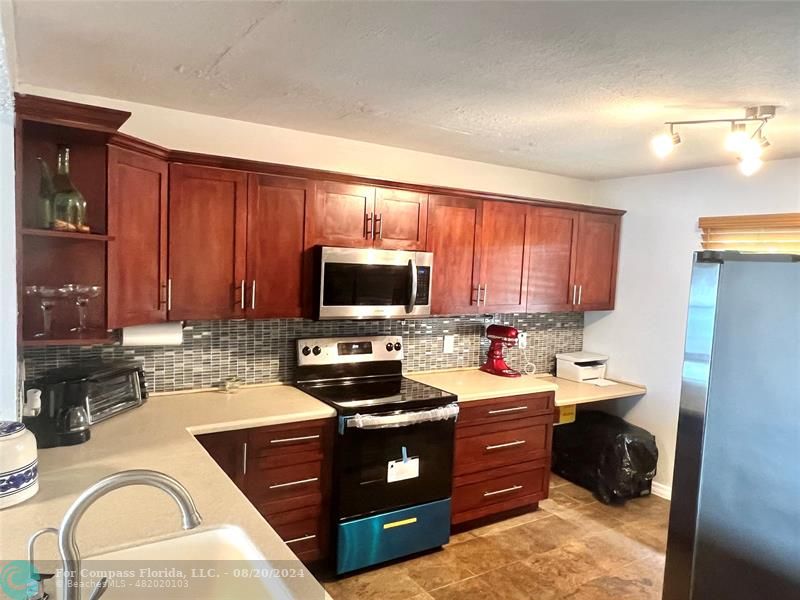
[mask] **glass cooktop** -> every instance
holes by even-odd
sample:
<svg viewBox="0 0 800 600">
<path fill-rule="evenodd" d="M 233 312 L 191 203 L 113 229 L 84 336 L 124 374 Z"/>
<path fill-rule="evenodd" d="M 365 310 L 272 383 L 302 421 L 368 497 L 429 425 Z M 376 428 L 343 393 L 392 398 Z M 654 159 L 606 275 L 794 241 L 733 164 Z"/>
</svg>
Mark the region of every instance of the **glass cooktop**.
<svg viewBox="0 0 800 600">
<path fill-rule="evenodd" d="M 310 382 L 298 383 L 296 387 L 308 394 L 337 408 L 341 412 L 381 412 L 422 407 L 431 408 L 447 404 L 458 399 L 455 395 L 425 384 L 403 377 L 364 378 L 321 382 Z"/>
</svg>

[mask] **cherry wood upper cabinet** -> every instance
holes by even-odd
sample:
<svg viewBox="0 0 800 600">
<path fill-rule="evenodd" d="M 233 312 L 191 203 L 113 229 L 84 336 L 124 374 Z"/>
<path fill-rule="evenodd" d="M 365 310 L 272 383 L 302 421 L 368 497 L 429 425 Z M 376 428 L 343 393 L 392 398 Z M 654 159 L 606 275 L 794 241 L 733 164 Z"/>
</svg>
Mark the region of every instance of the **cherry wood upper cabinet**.
<svg viewBox="0 0 800 600">
<path fill-rule="evenodd" d="M 620 225 L 620 216 L 581 212 L 578 221 L 578 231 L 575 255 L 575 274 L 574 279 L 577 289 L 576 309 L 581 311 L 592 310 L 613 310 L 615 301 L 616 282 Z"/>
<path fill-rule="evenodd" d="M 428 205 L 428 198 L 427 194 L 403 190 L 377 188 L 375 197 L 374 218 L 374 247 L 388 249 L 422 251 L 426 245 Z"/>
<path fill-rule="evenodd" d="M 477 285 L 480 272 L 480 245 L 483 202 L 481 200 L 437 195 L 430 195 L 429 200 L 427 250 L 434 253 L 432 276 L 432 314 L 467 314 L 476 312 L 478 307 Z"/>
<path fill-rule="evenodd" d="M 244 316 L 245 302 L 245 242 L 247 213 L 246 200 L 247 175 L 243 172 L 173 163 L 170 169 L 169 231 L 169 320 L 204 319 L 220 319 Z"/>
<path fill-rule="evenodd" d="M 312 245 L 326 245 L 350 247 L 372 247 L 373 220 L 375 188 L 368 186 L 331 182 L 317 182 L 315 197 L 309 212 L 307 233 Z"/>
<path fill-rule="evenodd" d="M 305 219 L 307 207 L 314 192 L 313 183 L 303 179 L 251 174 L 248 179 L 247 240 L 247 276 L 249 291 L 246 301 L 246 314 L 250 318 L 293 317 L 302 316 L 304 305 L 304 281 L 311 281 L 310 272 L 312 265 L 305 241 Z"/>
<path fill-rule="evenodd" d="M 108 149 L 108 225 L 110 238 L 108 250 L 108 280 L 107 284 L 108 328 L 115 328 L 166 321 L 167 253 L 167 211 L 168 167 L 166 161 L 111 145 Z"/>
<path fill-rule="evenodd" d="M 548 312 L 571 311 L 577 298 L 574 280 L 575 247 L 577 238 L 579 213 L 571 210 L 543 208 L 533 207 L 530 212 L 531 218 L 530 237 L 531 247 L 527 307 L 527 312 Z"/>
<path fill-rule="evenodd" d="M 524 311 L 526 307 L 528 276 L 529 247 L 528 242 L 528 226 L 530 210 L 527 205 L 509 202 L 483 202 L 480 250 L 480 275 L 479 282 L 482 287 L 482 310 L 501 312 Z"/>
</svg>

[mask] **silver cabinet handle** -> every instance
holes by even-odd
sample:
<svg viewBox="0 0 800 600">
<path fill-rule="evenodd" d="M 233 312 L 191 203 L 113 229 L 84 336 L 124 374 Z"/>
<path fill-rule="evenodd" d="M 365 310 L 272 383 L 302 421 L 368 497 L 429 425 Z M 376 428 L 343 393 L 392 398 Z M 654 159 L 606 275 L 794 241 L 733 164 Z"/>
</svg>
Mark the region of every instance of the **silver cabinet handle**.
<svg viewBox="0 0 800 600">
<path fill-rule="evenodd" d="M 520 411 L 529 409 L 527 406 L 517 406 L 517 407 L 490 410 L 486 413 L 490 415 L 497 414 L 501 414 Z"/>
<path fill-rule="evenodd" d="M 478 284 L 477 289 L 477 306 L 480 306 L 481 298 L 481 291 L 482 285 L 480 284 Z"/>
<path fill-rule="evenodd" d="M 487 304 L 488 287 L 488 284 L 484 283 L 483 288 L 483 304 L 485 308 Z"/>
<path fill-rule="evenodd" d="M 374 218 L 374 228 L 372 229 L 377 229 L 377 235 L 379 240 L 382 240 L 382 213 L 377 213 Z M 373 232 L 373 239 L 375 239 L 376 232 Z"/>
<path fill-rule="evenodd" d="M 482 496 L 486 497 L 513 492 L 523 488 L 523 486 L 519 485 L 514 485 L 514 486 L 495 491 L 485 492 Z"/>
<path fill-rule="evenodd" d="M 311 534 L 307 535 L 296 538 L 289 540 L 285 540 L 285 544 L 290 544 L 294 543 L 308 540 L 313 539 L 317 537 L 316 534 Z"/>
<path fill-rule="evenodd" d="M 243 311 L 245 308 L 245 281 L 243 278 L 240 283 L 240 293 L 241 291 L 240 306 Z"/>
<path fill-rule="evenodd" d="M 270 485 L 268 489 L 276 489 L 294 486 L 313 482 L 318 481 L 318 477 L 311 478 L 284 483 Z"/>
<path fill-rule="evenodd" d="M 242 475 L 246 475 L 247 471 L 247 459 L 248 445 L 246 441 L 242 445 Z"/>
<path fill-rule="evenodd" d="M 364 227 L 365 231 L 365 236 L 367 239 L 374 238 L 373 229 L 373 213 L 365 213 L 365 223 Z"/>
<path fill-rule="evenodd" d="M 582 301 L 582 284 L 578 286 L 578 297 L 577 304 L 580 305 L 581 305 Z"/>
<path fill-rule="evenodd" d="M 526 440 L 518 440 L 510 442 L 493 445 L 488 445 L 484 448 L 487 450 L 492 450 L 497 449 L 517 446 L 526 444 Z"/>
<path fill-rule="evenodd" d="M 577 289 L 577 285 L 575 284 L 573 284 L 572 303 L 574 305 L 578 304 L 577 303 L 576 299 Z"/>
<path fill-rule="evenodd" d="M 314 439 L 318 439 L 320 437 L 319 433 L 314 435 L 295 437 L 290 438 L 274 439 L 270 440 L 270 444 L 284 443 L 302 441 L 310 440 Z"/>
<path fill-rule="evenodd" d="M 251 291 L 251 309 L 254 310 L 256 309 L 256 281 L 255 278 L 252 282 Z"/>
<path fill-rule="evenodd" d="M 167 286 L 167 310 L 170 311 L 172 306 L 172 279 L 168 277 Z"/>
</svg>

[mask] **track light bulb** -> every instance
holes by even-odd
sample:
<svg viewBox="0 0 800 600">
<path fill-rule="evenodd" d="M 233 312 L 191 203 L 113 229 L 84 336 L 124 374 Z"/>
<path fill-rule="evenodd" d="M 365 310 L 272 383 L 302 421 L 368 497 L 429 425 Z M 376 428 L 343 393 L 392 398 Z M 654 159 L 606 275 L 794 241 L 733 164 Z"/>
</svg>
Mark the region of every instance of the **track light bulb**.
<svg viewBox="0 0 800 600">
<path fill-rule="evenodd" d="M 732 123 L 730 132 L 725 139 L 725 150 L 731 152 L 740 153 L 742 148 L 749 140 L 746 130 L 745 124 L 741 123 Z"/>
<path fill-rule="evenodd" d="M 739 157 L 742 159 L 755 158 L 759 158 L 763 152 L 763 148 L 757 139 L 748 139 L 743 143 L 741 145 L 739 151 Z"/>
<path fill-rule="evenodd" d="M 749 157 L 744 157 L 740 158 L 738 168 L 742 174 L 748 177 L 756 173 L 763 166 L 763 161 L 758 157 L 751 156 Z"/>
<path fill-rule="evenodd" d="M 652 139 L 651 143 L 651 147 L 653 151 L 658 157 L 663 159 L 671 153 L 676 145 L 681 143 L 680 135 L 676 132 L 674 132 L 672 127 L 670 127 L 670 132 L 659 135 Z"/>
</svg>

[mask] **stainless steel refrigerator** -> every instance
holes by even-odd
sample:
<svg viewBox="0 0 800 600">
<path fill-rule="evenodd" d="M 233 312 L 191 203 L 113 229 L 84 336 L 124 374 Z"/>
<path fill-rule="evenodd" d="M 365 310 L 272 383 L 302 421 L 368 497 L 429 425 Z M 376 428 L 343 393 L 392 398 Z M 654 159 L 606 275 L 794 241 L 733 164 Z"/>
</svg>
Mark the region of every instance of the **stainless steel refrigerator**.
<svg viewBox="0 0 800 600">
<path fill-rule="evenodd" d="M 800 256 L 696 252 L 691 281 L 677 445 L 663 600 L 788 600 L 800 598 Z"/>
</svg>

